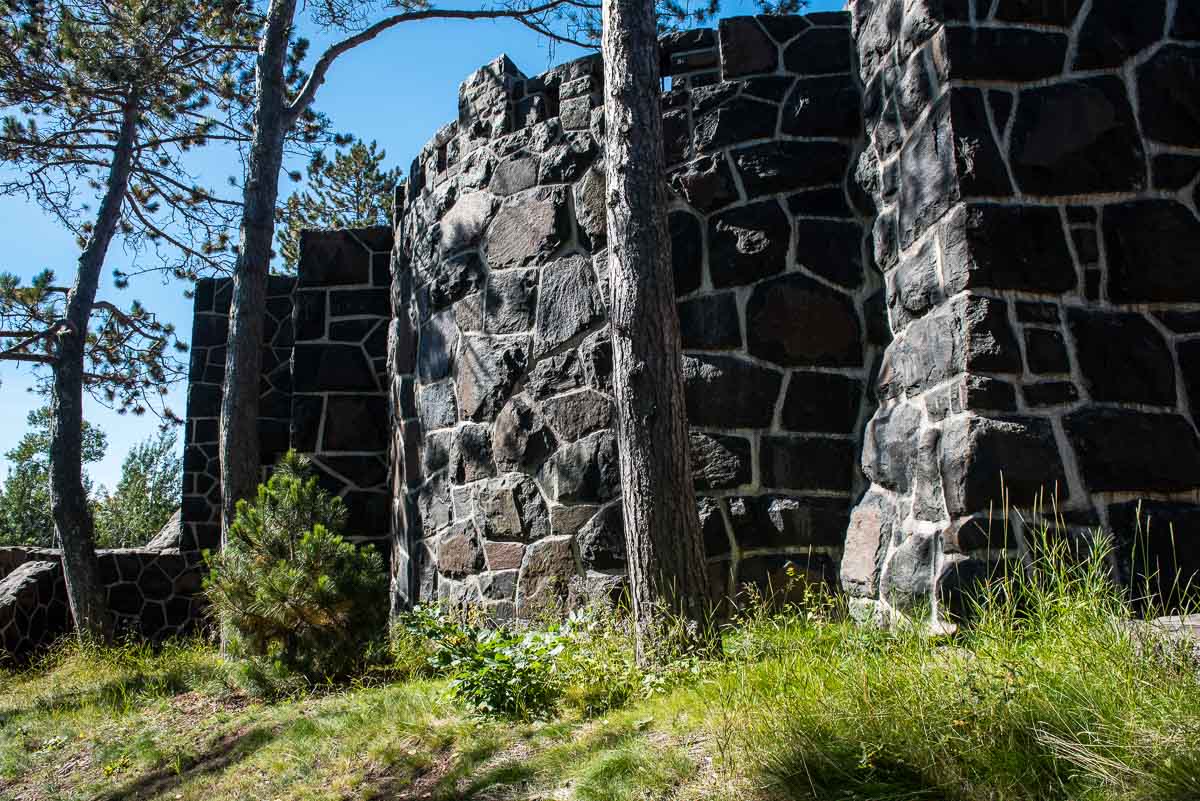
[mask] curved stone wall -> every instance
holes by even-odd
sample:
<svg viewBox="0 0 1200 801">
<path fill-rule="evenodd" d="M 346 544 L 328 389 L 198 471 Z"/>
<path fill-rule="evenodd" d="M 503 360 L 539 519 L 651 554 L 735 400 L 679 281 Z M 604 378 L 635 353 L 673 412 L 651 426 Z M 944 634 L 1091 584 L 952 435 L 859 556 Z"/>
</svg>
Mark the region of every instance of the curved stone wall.
<svg viewBox="0 0 1200 801">
<path fill-rule="evenodd" d="M 459 120 L 440 131 L 413 165 L 399 216 L 397 262 L 393 272 L 392 403 L 397 422 L 393 455 L 398 491 L 394 500 L 397 603 L 416 600 L 482 603 L 500 617 L 522 614 L 581 590 L 610 589 L 624 571 L 623 537 L 612 414 L 605 258 L 602 77 L 598 58 L 582 59 L 529 79 L 504 57 L 474 74 L 461 87 Z M 663 95 L 675 285 L 682 328 L 693 465 L 714 590 L 725 597 L 745 582 L 783 586 L 789 563 L 813 580 L 835 582 L 851 504 L 867 485 L 858 467 L 860 432 L 875 406 L 868 379 L 875 351 L 886 339 L 882 294 L 869 261 L 870 200 L 852 179 L 861 144 L 861 107 L 848 14 L 816 14 L 805 17 L 736 18 L 663 40 L 663 67 L 672 84 Z"/>
</svg>

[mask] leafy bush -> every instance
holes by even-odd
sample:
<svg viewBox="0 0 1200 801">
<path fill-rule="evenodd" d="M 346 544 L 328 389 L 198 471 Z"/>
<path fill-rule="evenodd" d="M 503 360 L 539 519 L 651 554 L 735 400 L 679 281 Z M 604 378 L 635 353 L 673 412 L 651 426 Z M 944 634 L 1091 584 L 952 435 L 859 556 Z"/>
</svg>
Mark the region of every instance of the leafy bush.
<svg viewBox="0 0 1200 801">
<path fill-rule="evenodd" d="M 549 717 L 556 711 L 563 687 L 554 662 L 563 649 L 559 627 L 553 626 L 545 630 L 528 629 L 523 632 L 472 620 L 469 612 L 462 610 L 447 611 L 435 606 L 419 606 L 399 620 L 392 630 L 392 650 L 398 664 L 408 666 L 409 673 L 429 673 L 449 676 L 451 693 L 481 714 L 527 721 Z"/>
<path fill-rule="evenodd" d="M 340 535 L 345 517 L 343 502 L 320 489 L 306 459 L 289 451 L 251 504 L 241 500 L 224 549 L 218 554 L 206 554 L 211 570 L 205 586 L 214 611 L 222 624 L 230 653 L 269 661 L 274 667 L 267 674 L 282 668 L 316 681 L 344 676 L 361 665 L 370 640 L 385 631 L 387 576 L 380 556 L 370 547 L 357 548 Z"/>
<path fill-rule="evenodd" d="M 418 606 L 393 624 L 390 643 L 395 672 L 403 676 L 448 675 L 452 693 L 481 714 L 525 720 L 553 716 L 562 705 L 587 717 L 605 714 L 638 698 L 663 693 L 683 683 L 699 678 L 712 663 L 682 646 L 695 640 L 679 620 L 664 616 L 654 652 L 644 666 L 636 663 L 633 627 L 626 611 L 604 601 L 572 612 L 564 621 L 517 627 L 503 626 L 474 617 L 469 610 L 448 610 L 435 606 Z"/>
</svg>

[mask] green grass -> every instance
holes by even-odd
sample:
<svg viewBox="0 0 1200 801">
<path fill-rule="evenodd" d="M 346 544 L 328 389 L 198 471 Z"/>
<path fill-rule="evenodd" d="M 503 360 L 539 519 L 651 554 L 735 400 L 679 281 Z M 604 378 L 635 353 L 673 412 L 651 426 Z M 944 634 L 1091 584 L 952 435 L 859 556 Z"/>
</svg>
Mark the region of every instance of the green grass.
<svg viewBox="0 0 1200 801">
<path fill-rule="evenodd" d="M 65 644 L 37 667 L 0 676 L 0 799 L 431 799 L 577 799 L 581 801 L 766 799 L 828 801 L 922 799 L 959 801 L 1177 801 L 1200 798 L 1200 683 L 1197 664 L 1185 652 L 1132 633 L 1125 602 L 1105 580 L 1104 553 L 1079 564 L 1051 545 L 1042 552 L 1033 573 L 1005 576 L 983 592 L 975 624 L 950 637 L 932 638 L 915 626 L 884 632 L 844 622 L 833 603 L 771 615 L 758 608 L 725 635 L 723 658 L 655 666 L 645 677 L 630 676 L 620 625 L 590 633 L 563 664 L 585 667 L 593 685 L 566 688 L 557 718 L 521 723 L 478 718 L 453 697 L 445 680 L 427 679 L 304 691 L 270 702 L 244 694 L 243 673 L 204 643 L 102 649 Z M 629 704 L 605 711 L 594 699 L 625 695 L 637 685 Z M 606 693 L 605 674 L 621 685 Z"/>
</svg>

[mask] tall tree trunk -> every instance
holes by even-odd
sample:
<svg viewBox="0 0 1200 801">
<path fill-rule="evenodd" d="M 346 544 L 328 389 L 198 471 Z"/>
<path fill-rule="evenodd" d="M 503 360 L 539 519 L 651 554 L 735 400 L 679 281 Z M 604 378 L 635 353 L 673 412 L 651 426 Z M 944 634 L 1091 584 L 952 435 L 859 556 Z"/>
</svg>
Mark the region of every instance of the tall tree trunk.
<svg viewBox="0 0 1200 801">
<path fill-rule="evenodd" d="M 234 278 L 219 436 L 222 503 L 222 543 L 235 515 L 237 501 L 251 496 L 257 486 L 260 461 L 258 414 L 267 280 L 275 222 L 275 211 L 285 135 L 289 125 L 284 72 L 296 0 L 271 0 L 256 64 L 256 103 L 253 134 L 243 198 L 244 204 L 240 233 L 239 252 Z"/>
<path fill-rule="evenodd" d="M 615 396 L 626 545 L 634 611 L 637 622 L 639 659 L 644 657 L 658 611 L 670 611 L 700 623 L 708 609 L 702 541 L 692 480 L 681 365 L 681 347 L 666 216 L 657 23 L 654 0 L 603 0 L 603 52 L 605 79 L 605 154 Z"/>
<path fill-rule="evenodd" d="M 51 396 L 52 422 L 49 472 L 51 509 L 62 557 L 68 600 L 79 635 L 106 639 L 112 630 L 95 550 L 93 521 L 82 476 L 83 391 L 86 338 L 106 252 L 117 227 L 128 186 L 138 122 L 137 98 L 127 98 L 106 186 L 93 230 L 79 259 L 77 277 L 68 297 L 64 330 L 58 335 Z"/>
</svg>

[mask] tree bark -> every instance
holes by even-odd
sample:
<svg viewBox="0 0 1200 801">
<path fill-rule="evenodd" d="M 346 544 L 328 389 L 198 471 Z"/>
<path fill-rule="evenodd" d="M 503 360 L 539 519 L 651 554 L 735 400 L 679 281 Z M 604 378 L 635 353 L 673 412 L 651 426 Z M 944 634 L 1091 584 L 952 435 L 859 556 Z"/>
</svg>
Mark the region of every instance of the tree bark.
<svg viewBox="0 0 1200 801">
<path fill-rule="evenodd" d="M 95 549 L 93 521 L 82 476 L 84 359 L 87 333 L 106 253 L 118 224 L 128 186 L 138 123 L 138 101 L 134 96 L 127 98 L 106 186 L 92 233 L 79 259 L 76 279 L 67 299 L 66 318 L 57 339 L 51 395 L 52 421 L 49 474 L 51 507 L 57 539 L 61 549 L 67 597 L 79 636 L 107 640 L 112 630 Z"/>
<path fill-rule="evenodd" d="M 681 364 L 681 347 L 666 216 L 657 23 L 654 0 L 603 0 L 603 58 L 605 77 L 605 150 L 611 317 L 618 444 L 627 557 L 640 660 L 645 656 L 659 612 L 671 612 L 702 623 L 707 612 L 707 585 L 702 541 L 692 480 Z"/>
<path fill-rule="evenodd" d="M 244 205 L 230 312 L 225 378 L 220 417 L 219 442 L 222 500 L 222 545 L 235 514 L 237 501 L 252 496 L 259 481 L 260 458 L 258 416 L 267 279 L 270 265 L 278 187 L 285 137 L 290 125 L 284 73 L 296 0 L 271 0 L 256 64 L 256 103 L 252 141 L 243 196 Z"/>
</svg>

